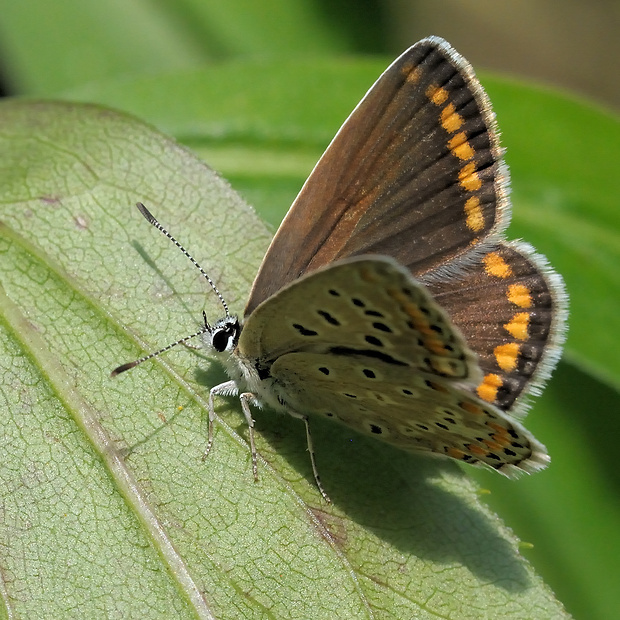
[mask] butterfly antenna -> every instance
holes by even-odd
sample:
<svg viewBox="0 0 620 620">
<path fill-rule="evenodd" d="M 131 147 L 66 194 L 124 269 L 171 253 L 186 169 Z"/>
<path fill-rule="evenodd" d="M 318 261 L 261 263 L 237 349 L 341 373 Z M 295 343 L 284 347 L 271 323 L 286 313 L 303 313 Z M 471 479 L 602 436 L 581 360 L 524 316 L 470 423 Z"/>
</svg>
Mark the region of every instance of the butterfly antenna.
<svg viewBox="0 0 620 620">
<path fill-rule="evenodd" d="M 156 219 L 145 206 L 143 203 L 138 202 L 136 206 L 147 221 L 161 232 L 180 249 L 183 253 L 201 273 L 207 281 L 219 299 L 223 307 L 227 317 L 230 315 L 228 306 L 223 297 L 210 277 L 190 254 Z M 199 332 L 187 338 L 193 337 L 205 332 Z"/>
<path fill-rule="evenodd" d="M 111 372 L 111 377 L 114 377 L 126 371 L 131 369 L 144 362 L 160 355 L 168 351 L 177 345 L 182 344 L 196 337 L 208 332 L 211 332 L 211 327 L 207 320 L 206 313 L 203 311 L 204 326 L 198 331 L 190 335 L 180 339 L 156 351 L 131 362 L 119 366 Z"/>
</svg>

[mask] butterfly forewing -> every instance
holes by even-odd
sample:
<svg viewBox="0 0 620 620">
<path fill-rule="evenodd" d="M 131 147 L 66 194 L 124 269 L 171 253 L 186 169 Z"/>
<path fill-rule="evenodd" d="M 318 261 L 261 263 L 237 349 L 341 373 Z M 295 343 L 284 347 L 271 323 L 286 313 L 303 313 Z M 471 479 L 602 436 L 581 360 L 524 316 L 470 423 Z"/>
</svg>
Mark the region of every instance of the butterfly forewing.
<svg viewBox="0 0 620 620">
<path fill-rule="evenodd" d="M 478 244 L 504 229 L 507 222 L 506 201 L 506 180 L 490 105 L 469 64 L 441 39 L 428 38 L 411 47 L 386 70 L 346 121 L 313 171 L 279 229 L 262 264 L 246 308 L 246 317 L 259 304 L 285 285 L 305 273 L 336 260 L 363 254 L 381 254 L 393 257 L 417 276 L 429 273 L 450 271 L 450 263 L 474 250 Z"/>
</svg>

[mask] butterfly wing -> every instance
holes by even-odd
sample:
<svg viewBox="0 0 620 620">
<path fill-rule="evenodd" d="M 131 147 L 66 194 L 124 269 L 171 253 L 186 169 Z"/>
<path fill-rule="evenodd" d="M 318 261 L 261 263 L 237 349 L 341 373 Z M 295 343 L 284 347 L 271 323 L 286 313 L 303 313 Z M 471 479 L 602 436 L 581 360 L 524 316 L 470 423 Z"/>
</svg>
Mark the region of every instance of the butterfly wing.
<svg viewBox="0 0 620 620">
<path fill-rule="evenodd" d="M 240 337 L 238 355 L 252 363 L 261 379 L 269 381 L 282 406 L 301 413 L 329 417 L 361 432 L 372 435 L 406 450 L 423 450 L 475 464 L 486 464 L 509 475 L 518 469 L 532 471 L 547 462 L 544 448 L 521 427 L 503 415 L 501 411 L 477 398 L 471 391 L 481 377 L 474 357 L 457 329 L 424 287 L 392 260 L 378 257 L 341 261 L 302 277 L 259 306 L 249 317 Z"/>
<path fill-rule="evenodd" d="M 519 414 L 528 394 L 536 394 L 555 366 L 560 355 L 565 333 L 564 327 L 567 303 L 562 280 L 548 265 L 543 257 L 535 253 L 532 247 L 522 242 L 502 242 L 482 257 L 476 265 L 472 265 L 456 282 L 440 281 L 426 283 L 434 299 L 448 314 L 477 355 L 484 377 L 475 391 L 481 399 L 511 413 Z"/>
<path fill-rule="evenodd" d="M 454 273 L 451 263 L 472 253 L 484 241 L 501 233 L 507 224 L 507 179 L 496 134 L 494 115 L 487 97 L 477 81 L 470 65 L 442 39 L 432 37 L 420 41 L 404 53 L 385 71 L 348 118 L 314 169 L 278 230 L 259 270 L 245 311 L 246 317 L 263 301 L 299 276 L 336 260 L 363 254 L 389 255 L 408 268 L 416 276 L 437 272 Z"/>
</svg>

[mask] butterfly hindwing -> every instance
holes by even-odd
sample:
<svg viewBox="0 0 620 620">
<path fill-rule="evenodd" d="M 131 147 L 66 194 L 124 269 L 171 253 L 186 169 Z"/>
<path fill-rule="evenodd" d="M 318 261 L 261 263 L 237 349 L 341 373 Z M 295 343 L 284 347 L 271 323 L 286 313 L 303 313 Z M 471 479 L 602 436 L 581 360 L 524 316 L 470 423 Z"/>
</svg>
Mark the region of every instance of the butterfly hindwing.
<svg viewBox="0 0 620 620">
<path fill-rule="evenodd" d="M 278 292 L 250 316 L 239 341 L 239 354 L 254 366 L 257 373 L 278 396 L 278 403 L 284 410 L 326 417 L 405 450 L 426 451 L 472 464 L 485 464 L 509 476 L 520 470 L 533 471 L 545 465 L 547 457 L 544 448 L 523 428 L 491 404 L 484 402 L 473 393 L 481 377 L 475 359 L 458 330 L 424 287 L 390 259 L 374 258 L 343 261 L 312 273 Z"/>
<path fill-rule="evenodd" d="M 503 242 L 483 256 L 478 264 L 469 268 L 457 281 L 432 282 L 427 285 L 434 298 L 447 312 L 477 355 L 484 377 L 475 391 L 481 399 L 515 415 L 520 413 L 520 404 L 528 394 L 535 393 L 557 362 L 564 337 L 563 325 L 566 313 L 566 298 L 561 280 L 529 245 L 519 242 Z"/>
<path fill-rule="evenodd" d="M 363 355 L 342 357 L 318 353 L 292 353 L 278 358 L 271 368 L 271 376 L 287 394 L 286 407 L 337 421 L 352 429 L 379 439 L 406 451 L 427 451 L 439 456 L 447 456 L 474 465 L 484 464 L 510 476 L 522 471 L 532 472 L 545 466 L 548 461 L 545 448 L 524 428 L 492 405 L 483 402 L 470 392 L 443 378 L 432 379 L 403 367 L 396 368 L 380 359 L 369 358 Z"/>
</svg>

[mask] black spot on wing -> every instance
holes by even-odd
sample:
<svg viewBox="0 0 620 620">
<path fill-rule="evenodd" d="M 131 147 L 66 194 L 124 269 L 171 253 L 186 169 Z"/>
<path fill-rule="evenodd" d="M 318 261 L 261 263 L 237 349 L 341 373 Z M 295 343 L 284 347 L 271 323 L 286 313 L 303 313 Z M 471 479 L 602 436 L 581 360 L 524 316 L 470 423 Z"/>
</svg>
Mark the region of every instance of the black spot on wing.
<svg viewBox="0 0 620 620">
<path fill-rule="evenodd" d="M 388 354 L 378 350 L 372 349 L 357 349 L 352 347 L 338 346 L 329 348 L 329 354 L 344 356 L 355 356 L 366 357 L 380 360 L 388 364 L 399 366 L 409 366 L 409 364 L 403 361 L 399 360 Z"/>
</svg>

